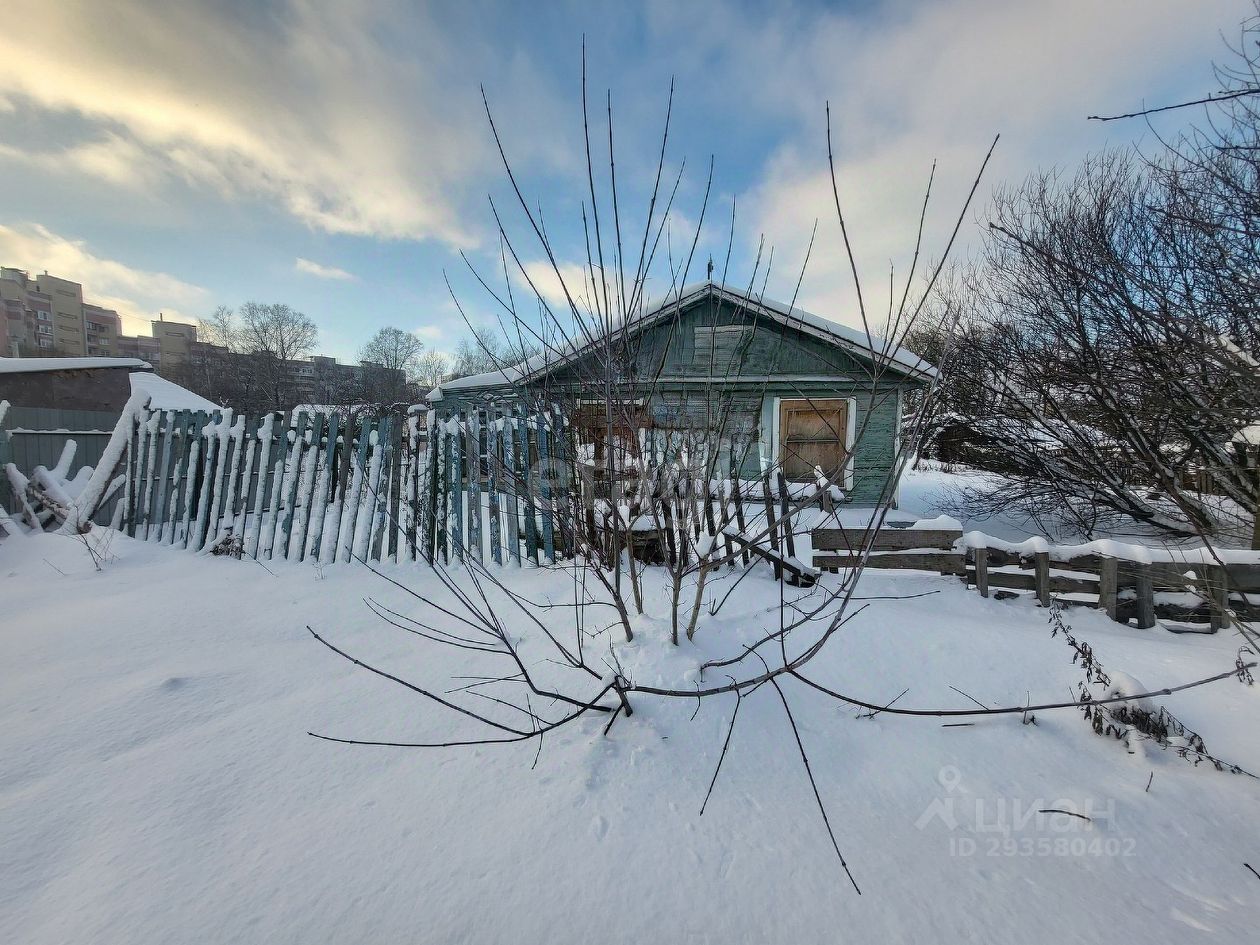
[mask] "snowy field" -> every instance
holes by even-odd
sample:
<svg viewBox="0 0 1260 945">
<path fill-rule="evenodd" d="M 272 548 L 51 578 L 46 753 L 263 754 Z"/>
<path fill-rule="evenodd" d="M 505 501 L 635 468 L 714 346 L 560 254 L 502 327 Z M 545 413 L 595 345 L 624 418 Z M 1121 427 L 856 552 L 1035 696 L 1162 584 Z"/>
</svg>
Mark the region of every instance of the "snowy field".
<svg viewBox="0 0 1260 945">
<path fill-rule="evenodd" d="M 417 601 L 360 567 L 210 559 L 116 538 L 101 574 L 75 539 L 51 536 L 0 541 L 0 942 L 54 945 L 155 942 L 379 943 L 866 942 L 1254 942 L 1260 918 L 1260 865 L 1260 781 L 1190 764 L 1170 751 L 1096 736 L 1076 710 L 974 719 L 975 725 L 943 728 L 941 719 L 859 715 L 793 681 L 783 683 L 839 841 L 863 895 L 848 884 L 828 840 L 781 703 L 769 686 L 746 698 L 707 812 L 698 814 L 734 710 L 735 699 L 635 700 L 635 714 L 601 735 L 606 716 L 586 718 L 535 743 L 431 751 L 343 746 L 307 734 L 422 741 L 478 732 L 446 711 L 337 657 L 307 634 L 306 624 L 360 659 L 445 691 L 455 676 L 486 672 L 488 658 L 435 646 L 372 617 L 362 598 L 417 616 Z M 984 600 L 947 577 L 868 572 L 859 594 L 927 596 L 871 602 L 809 668 L 817 681 L 883 705 L 908 688 L 898 707 L 972 707 L 952 686 L 991 706 L 1069 699 L 1081 677 L 1066 643 L 1049 635 L 1046 614 L 1027 601 Z M 1066 616 L 1106 669 L 1159 689 L 1231 669 L 1239 640 L 1128 629 L 1084 610 Z M 780 590 L 764 567 L 741 584 L 717 619 L 677 652 L 666 652 L 667 621 L 640 620 L 638 641 L 617 649 L 633 679 L 678 681 L 701 662 L 765 631 Z M 1219 757 L 1260 773 L 1260 690 L 1231 679 L 1161 699 Z M 566 577 L 508 568 L 502 572 L 537 600 L 572 598 Z M 451 598 L 422 567 L 388 567 L 388 574 L 444 601 Z M 662 614 L 662 588 L 649 587 L 648 609 Z M 1038 812 L 1053 807 L 1093 818 Z"/>
</svg>

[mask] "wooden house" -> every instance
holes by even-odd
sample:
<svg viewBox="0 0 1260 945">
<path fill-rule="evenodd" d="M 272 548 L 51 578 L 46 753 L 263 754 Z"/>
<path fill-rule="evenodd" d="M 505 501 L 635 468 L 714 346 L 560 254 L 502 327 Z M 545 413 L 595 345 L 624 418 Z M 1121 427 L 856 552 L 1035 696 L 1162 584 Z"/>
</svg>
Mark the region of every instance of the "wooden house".
<svg viewBox="0 0 1260 945">
<path fill-rule="evenodd" d="M 642 427 L 659 430 L 696 430 L 723 417 L 723 438 L 746 445 L 737 452 L 740 478 L 756 479 L 765 469 L 781 467 L 790 481 L 814 480 L 818 468 L 829 476 L 840 471 L 847 499 L 858 504 L 876 503 L 890 474 L 897 449 L 903 395 L 929 381 L 936 370 L 907 350 L 889 348 L 882 340 L 805 311 L 719 284 L 708 283 L 689 287 L 614 331 L 615 342 L 625 362 L 622 397 L 641 397 Z M 603 400 L 597 384 L 600 342 L 542 354 L 501 370 L 445 382 L 429 393 L 429 402 L 442 414 L 478 409 L 489 403 L 510 404 L 532 394 L 558 398 L 599 412 Z"/>
</svg>

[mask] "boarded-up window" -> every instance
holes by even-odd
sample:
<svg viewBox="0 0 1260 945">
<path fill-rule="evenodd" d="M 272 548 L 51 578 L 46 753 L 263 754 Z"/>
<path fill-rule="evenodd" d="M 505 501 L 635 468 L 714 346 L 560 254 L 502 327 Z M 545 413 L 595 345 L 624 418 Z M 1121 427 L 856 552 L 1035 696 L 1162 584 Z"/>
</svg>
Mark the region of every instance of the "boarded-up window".
<svg viewBox="0 0 1260 945">
<path fill-rule="evenodd" d="M 779 459 L 787 479 L 794 481 L 812 481 L 816 476 L 815 468 L 819 468 L 828 477 L 837 477 L 847 461 L 846 443 L 849 405 L 847 399 L 782 399 L 779 405 Z"/>
<path fill-rule="evenodd" d="M 694 355 L 693 366 L 706 374 L 723 375 L 729 373 L 738 373 L 738 361 L 750 333 L 750 328 L 740 325 L 700 327 L 694 328 Z"/>
</svg>

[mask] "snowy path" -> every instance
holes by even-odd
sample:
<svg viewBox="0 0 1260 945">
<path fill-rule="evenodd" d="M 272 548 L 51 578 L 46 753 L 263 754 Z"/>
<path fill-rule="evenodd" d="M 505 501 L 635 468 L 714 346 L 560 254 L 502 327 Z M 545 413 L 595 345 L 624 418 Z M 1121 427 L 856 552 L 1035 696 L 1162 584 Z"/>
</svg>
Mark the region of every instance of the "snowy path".
<svg viewBox="0 0 1260 945">
<path fill-rule="evenodd" d="M 1168 753 L 1127 754 L 1122 744 L 1095 736 L 1074 711 L 1043 715 L 1027 727 L 1012 715 L 947 729 L 934 719 L 862 718 L 795 684 L 785 684 L 839 839 L 864 895 L 855 896 L 832 855 L 777 697 L 765 688 L 747 700 L 706 816 L 697 816 L 735 700 L 684 701 L 640 703 L 603 739 L 598 718 L 548 736 L 534 771 L 534 745 L 438 751 L 351 748 L 310 739 L 307 730 L 350 736 L 428 738 L 455 728 L 443 712 L 337 658 L 306 635 L 307 622 L 360 657 L 433 684 L 467 670 L 448 652 L 392 629 L 367 613 L 362 596 L 410 613 L 411 600 L 360 568 L 315 566 L 199 558 L 117 538 L 118 560 L 97 575 L 77 541 L 52 535 L 0 545 L 0 942 L 58 945 L 148 942 L 549 942 L 1070 942 L 1122 937 L 1141 943 L 1254 942 L 1260 883 L 1242 864 L 1260 865 L 1260 782 L 1189 765 Z M 871 573 L 863 594 L 940 592 L 913 600 L 874 602 L 810 669 L 817 680 L 863 697 L 911 706 L 968 707 L 950 684 L 990 704 L 1065 698 L 1080 675 L 1031 603 L 983 600 L 945 577 Z M 1128 630 L 1089 612 L 1067 615 L 1104 665 L 1158 688 L 1230 667 L 1237 641 Z M 1260 689 L 1230 681 L 1165 700 L 1221 756 L 1260 772 Z M 643 622 L 639 645 L 622 654 L 632 675 L 697 663 L 731 642 L 702 628 L 695 647 L 663 658 L 655 641 L 666 629 Z M 778 591 L 765 570 L 743 582 L 724 612 L 729 634 L 763 627 Z M 532 581 L 531 594 L 563 597 L 565 580 L 531 571 L 504 573 Z M 1034 813 L 1039 807 L 1094 811 L 1095 823 Z M 424 570 L 400 567 L 391 574 L 421 585 Z"/>
</svg>

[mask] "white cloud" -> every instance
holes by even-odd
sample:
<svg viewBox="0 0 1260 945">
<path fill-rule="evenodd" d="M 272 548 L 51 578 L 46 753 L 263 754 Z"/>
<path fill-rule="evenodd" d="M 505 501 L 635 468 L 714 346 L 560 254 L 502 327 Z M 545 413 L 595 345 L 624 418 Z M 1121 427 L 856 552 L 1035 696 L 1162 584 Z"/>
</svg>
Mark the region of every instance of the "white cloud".
<svg viewBox="0 0 1260 945">
<path fill-rule="evenodd" d="M 514 282 L 528 294 L 527 302 L 536 307 L 535 292 L 547 302 L 557 316 L 562 318 L 570 312 L 568 297 L 572 299 L 584 313 L 593 309 L 589 297 L 590 284 L 586 267 L 582 265 L 561 262 L 556 268 L 546 259 L 523 263 L 525 276 L 517 269 L 512 271 Z M 531 311 L 527 306 L 524 311 Z"/>
<path fill-rule="evenodd" d="M 413 334 L 422 339 L 430 342 L 434 342 L 441 338 L 444 333 L 440 325 L 425 325 L 414 329 Z"/>
<path fill-rule="evenodd" d="M 333 266 L 324 265 L 298 256 L 295 260 L 295 271 L 323 279 L 349 281 L 357 281 L 357 277 L 346 270 Z"/>
<path fill-rule="evenodd" d="M 48 153 L 6 148 L 8 157 L 86 172 L 116 185 L 181 179 L 234 199 L 259 198 L 276 203 L 306 225 L 331 233 L 414 239 L 435 238 L 460 247 L 478 242 L 459 208 L 470 183 L 494 164 L 469 64 L 496 61 L 478 39 L 453 47 L 422 10 L 360 2 L 320 4 L 289 0 L 263 10 L 252 5 L 167 4 L 159 11 L 143 0 L 118 0 L 107 5 L 86 0 L 11 0 L 4 12 L 13 22 L 38 23 L 41 35 L 58 37 L 55 56 L 23 30 L 0 31 L 0 101 L 33 117 L 87 124 L 86 142 Z M 533 94 L 531 71 L 516 64 L 507 96 Z M 382 38 L 408 35 L 406 49 Z"/>
<path fill-rule="evenodd" d="M 1102 125 L 1084 120 L 1087 114 L 1207 91 L 1214 87 L 1210 61 L 1225 54 L 1219 33 L 1248 12 L 1234 0 L 1205 0 L 1191 4 L 1170 0 L 1049 0 L 1034 5 L 995 0 L 945 0 L 930 4 L 895 1 L 815 15 L 788 14 L 765 21 L 736 15 L 708 20 L 712 28 L 685 34 L 706 45 L 692 59 L 728 76 L 724 93 L 747 103 L 750 114 L 775 114 L 799 129 L 785 135 L 754 186 L 740 196 L 740 238 L 753 244 L 763 232 L 776 249 L 770 294 L 783 298 L 795 285 L 814 221 L 820 226 L 799 301 L 808 308 L 852 324 L 857 322 L 855 296 L 836 217 L 827 162 L 823 105 L 830 100 L 839 190 L 870 308 L 878 318 L 887 312 L 889 264 L 895 262 L 899 280 L 909 269 L 924 188 L 934 158 L 939 160 L 920 269 L 939 256 L 973 177 L 995 132 L 1003 136 L 954 253 L 961 259 L 980 237 L 972 221 L 997 183 L 1015 184 L 1040 167 L 1076 162 L 1086 151 L 1143 136 L 1145 125 Z M 663 4 L 655 12 L 659 32 L 679 32 L 692 14 Z M 725 70 L 721 62 L 755 60 L 781 64 L 770 70 Z"/>
<path fill-rule="evenodd" d="M 185 314 L 186 310 L 204 310 L 210 300 L 210 293 L 204 288 L 184 281 L 170 274 L 133 268 L 120 261 L 96 255 L 81 241 L 61 236 L 38 224 L 27 223 L 13 226 L 0 225 L 0 259 L 5 265 L 37 272 L 46 271 L 83 283 L 85 300 L 118 311 L 123 320 L 123 333 L 148 333 L 148 320 L 161 313 L 166 319 L 178 321 L 195 321 L 195 316 Z"/>
</svg>

